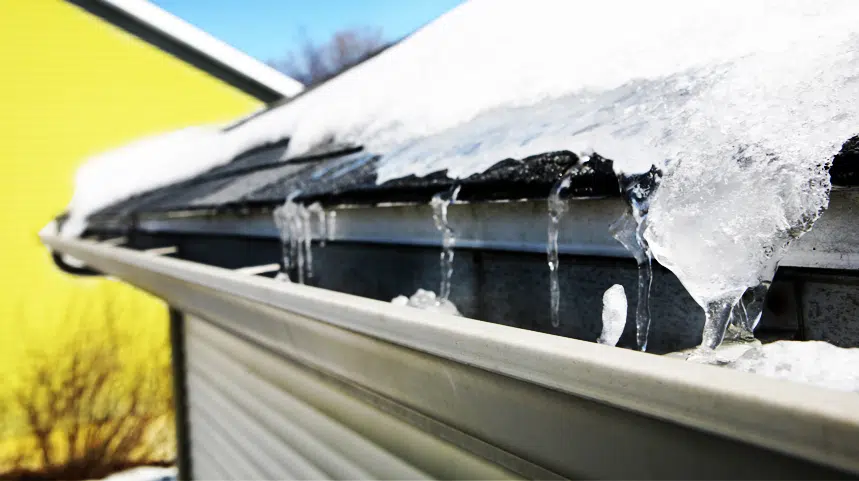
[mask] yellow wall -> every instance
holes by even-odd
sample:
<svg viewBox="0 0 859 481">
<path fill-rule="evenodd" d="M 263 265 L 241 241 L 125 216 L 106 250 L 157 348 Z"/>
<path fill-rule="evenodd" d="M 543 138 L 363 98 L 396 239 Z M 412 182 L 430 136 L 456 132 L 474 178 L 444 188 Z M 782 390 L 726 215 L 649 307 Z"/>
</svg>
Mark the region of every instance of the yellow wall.
<svg viewBox="0 0 859 481">
<path fill-rule="evenodd" d="M 54 267 L 35 235 L 46 223 L 63 210 L 72 196 L 74 171 L 86 157 L 120 145 L 141 136 L 195 124 L 229 120 L 261 105 L 258 101 L 89 14 L 61 0 L 0 0 L 0 389 L 12 383 L 28 349 L 50 343 L 74 316 L 70 312 L 87 311 L 82 304 L 97 303 L 107 295 L 121 300 L 123 325 L 139 330 L 141 338 L 165 336 L 164 309 L 157 301 L 118 283 L 104 280 L 83 280 L 63 274 Z M 99 315 L 90 315 L 81 322 L 100 322 Z"/>
</svg>

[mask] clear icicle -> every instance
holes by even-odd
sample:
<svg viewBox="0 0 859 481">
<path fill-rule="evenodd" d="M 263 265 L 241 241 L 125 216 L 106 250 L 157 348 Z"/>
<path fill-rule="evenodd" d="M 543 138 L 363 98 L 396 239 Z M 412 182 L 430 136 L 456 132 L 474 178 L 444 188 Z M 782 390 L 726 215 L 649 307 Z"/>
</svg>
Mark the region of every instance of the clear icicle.
<svg viewBox="0 0 859 481">
<path fill-rule="evenodd" d="M 659 186 L 663 174 L 654 166 L 649 172 L 630 176 L 619 175 L 618 180 L 630 210 L 624 213 L 610 228 L 612 234 L 633 256 L 636 260 L 638 267 L 637 300 L 636 313 L 636 337 L 638 348 L 646 352 L 650 325 L 650 309 L 649 304 L 652 281 L 652 255 L 644 235 L 651 196 Z"/>
<path fill-rule="evenodd" d="M 447 215 L 448 206 L 455 201 L 460 190 L 460 185 L 455 185 L 448 191 L 434 195 L 430 203 L 433 210 L 433 219 L 436 227 L 442 234 L 442 251 L 440 255 L 440 263 L 441 279 L 438 299 L 437 303 L 443 303 L 449 299 L 451 287 L 451 280 L 453 271 L 454 247 L 456 239 L 455 232 L 449 225 Z"/>
<path fill-rule="evenodd" d="M 328 236 L 327 231 L 327 225 L 326 212 L 318 202 L 316 202 L 307 207 L 307 211 L 313 216 L 315 216 L 318 233 L 317 231 L 320 246 L 324 246 Z"/>
<path fill-rule="evenodd" d="M 603 298 L 602 320 L 603 324 L 601 333 L 597 341 L 598 343 L 615 347 L 623 332 L 626 322 L 628 305 L 625 291 L 622 285 L 616 284 L 605 291 Z"/>
<path fill-rule="evenodd" d="M 326 216 L 326 240 L 334 240 L 336 236 L 336 226 L 337 212 L 333 210 L 328 212 Z"/>
<path fill-rule="evenodd" d="M 287 198 L 283 205 L 274 210 L 274 220 L 280 233 L 284 260 L 284 276 L 278 276 L 288 278 L 291 271 L 295 270 L 299 284 L 304 282 L 304 268 L 305 268 L 303 243 L 304 231 L 304 207 L 294 201 L 301 191 L 294 191 Z"/>
<path fill-rule="evenodd" d="M 311 212 L 306 208 L 300 205 L 299 208 L 300 232 L 307 280 L 312 279 L 313 275 L 312 237 Z"/>
<path fill-rule="evenodd" d="M 567 210 L 567 202 L 564 197 L 568 190 L 573 178 L 580 174 L 581 169 L 578 165 L 567 170 L 553 186 L 548 197 L 548 235 L 547 252 L 550 280 L 550 318 L 553 327 L 559 327 L 560 323 L 559 315 L 560 295 L 558 272 L 559 267 L 558 238 L 560 221 Z M 585 156 L 584 161 L 589 160 Z"/>
<path fill-rule="evenodd" d="M 283 268 L 281 272 L 279 272 L 276 278 L 280 280 L 290 280 L 288 274 L 292 267 L 292 259 L 289 247 L 288 240 L 290 236 L 289 227 L 289 222 L 286 215 L 284 206 L 279 206 L 273 210 L 273 216 L 275 224 L 279 232 L 281 243 L 281 251 L 283 263 Z"/>
</svg>

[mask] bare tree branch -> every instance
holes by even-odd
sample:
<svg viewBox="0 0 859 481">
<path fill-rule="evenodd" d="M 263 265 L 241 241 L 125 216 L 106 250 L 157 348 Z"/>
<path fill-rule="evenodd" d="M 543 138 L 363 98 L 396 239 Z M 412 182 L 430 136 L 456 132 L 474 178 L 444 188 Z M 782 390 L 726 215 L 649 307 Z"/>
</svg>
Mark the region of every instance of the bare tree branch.
<svg viewBox="0 0 859 481">
<path fill-rule="evenodd" d="M 357 64 L 371 56 L 387 46 L 380 28 L 361 27 L 341 30 L 334 33 L 330 39 L 321 43 L 316 43 L 309 38 L 304 30 L 300 33 L 299 47 L 288 53 L 281 59 L 268 62 L 271 66 L 303 83 L 309 87 L 320 83 Z"/>
</svg>

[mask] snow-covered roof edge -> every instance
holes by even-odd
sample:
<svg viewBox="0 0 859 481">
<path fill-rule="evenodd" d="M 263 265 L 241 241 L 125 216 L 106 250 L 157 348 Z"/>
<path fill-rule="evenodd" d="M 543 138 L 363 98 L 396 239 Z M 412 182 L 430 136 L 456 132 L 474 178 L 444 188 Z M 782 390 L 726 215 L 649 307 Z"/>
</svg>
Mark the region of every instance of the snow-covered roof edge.
<svg viewBox="0 0 859 481">
<path fill-rule="evenodd" d="M 295 96 L 304 90 L 303 84 L 231 46 L 176 16 L 145 0 L 69 0 L 70 2 L 193 65 L 265 102 L 270 102 Z"/>
</svg>

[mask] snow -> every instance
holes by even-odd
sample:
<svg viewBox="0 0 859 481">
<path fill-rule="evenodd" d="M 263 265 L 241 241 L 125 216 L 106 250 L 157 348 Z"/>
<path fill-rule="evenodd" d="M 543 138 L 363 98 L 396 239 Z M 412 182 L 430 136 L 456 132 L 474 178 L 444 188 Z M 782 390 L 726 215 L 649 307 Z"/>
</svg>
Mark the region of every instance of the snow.
<svg viewBox="0 0 859 481">
<path fill-rule="evenodd" d="M 603 2 L 474 0 L 458 7 L 389 50 L 297 99 L 256 119 L 247 126 L 259 140 L 273 140 L 287 133 L 292 137 L 288 156 L 298 155 L 333 137 L 339 142 L 359 144 L 384 155 L 379 167 L 378 183 L 411 174 L 422 175 L 447 168 L 449 177 L 465 177 L 508 157 L 519 158 L 560 148 L 576 151 L 590 149 L 623 162 L 622 171 L 643 171 L 652 164 L 706 149 L 716 155 L 732 147 L 782 136 L 789 145 L 844 142 L 850 129 L 824 128 L 809 138 L 806 127 L 794 137 L 783 133 L 841 114 L 840 126 L 856 125 L 844 97 L 822 98 L 819 106 L 808 96 L 798 102 L 779 104 L 799 87 L 826 97 L 834 81 L 850 91 L 854 70 L 850 62 L 859 4 L 850 0 L 760 1 L 756 2 L 667 0 L 648 2 L 607 1 Z M 726 133 L 719 124 L 725 121 L 730 128 Z"/>
<path fill-rule="evenodd" d="M 402 295 L 398 296 L 391 300 L 391 304 L 402 306 L 407 306 L 433 312 L 447 314 L 455 316 L 461 316 L 460 312 L 450 300 L 438 298 L 434 291 L 419 289 L 410 298 Z"/>
<path fill-rule="evenodd" d="M 176 481 L 178 474 L 177 469 L 173 467 L 169 468 L 144 466 L 114 474 L 104 478 L 107 481 Z"/>
<path fill-rule="evenodd" d="M 93 159 L 80 173 L 68 233 L 80 232 L 85 215 L 116 200 L 198 173 L 202 168 L 220 164 L 245 149 L 290 137 L 286 159 L 301 155 L 324 142 L 355 143 L 382 155 L 376 182 L 447 169 L 447 175 L 458 179 L 484 170 L 499 161 L 556 150 L 595 151 L 616 161 L 619 172 L 639 172 L 661 162 L 695 158 L 703 163 L 749 146 L 753 153 L 766 152 L 814 161 L 831 156 L 837 145 L 853 135 L 856 123 L 856 35 L 859 3 L 851 0 L 745 1 L 735 0 L 661 0 L 646 2 L 545 0 L 537 3 L 508 0 L 473 0 L 458 7 L 386 51 L 305 94 L 257 116 L 223 134 L 198 127 L 146 140 Z"/>
<path fill-rule="evenodd" d="M 749 342 L 727 341 L 715 349 L 702 349 L 698 348 L 667 354 L 666 356 L 685 359 L 691 362 L 714 365 L 729 369 L 756 374 L 788 381 L 809 384 L 826 388 L 844 391 L 859 392 L 859 371 L 855 370 L 859 362 L 859 348 L 843 348 L 821 341 L 780 341 L 764 344 L 756 340 Z"/>
<path fill-rule="evenodd" d="M 597 341 L 598 343 L 612 346 L 616 345 L 623 332 L 626 323 L 627 313 L 627 300 L 623 285 L 615 284 L 605 291 L 603 298 L 602 323 L 603 322 L 601 333 Z"/>
<path fill-rule="evenodd" d="M 724 366 L 735 370 L 759 374 L 775 378 L 811 384 L 837 390 L 859 392 L 859 372 L 856 368 L 859 363 L 859 348 L 841 348 L 822 341 L 779 341 L 750 349 L 737 359 Z"/>
<path fill-rule="evenodd" d="M 75 189 L 73 197 L 68 207 L 69 217 L 62 227 L 61 234 L 67 237 L 77 237 L 86 229 L 86 217 L 100 209 L 131 196 L 195 176 L 211 168 L 225 163 L 249 147 L 240 137 L 225 135 L 215 125 L 187 128 L 141 139 L 114 150 L 90 158 L 78 170 L 75 177 Z"/>
</svg>

